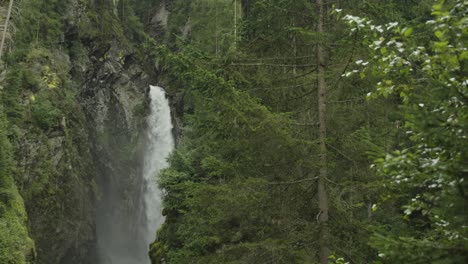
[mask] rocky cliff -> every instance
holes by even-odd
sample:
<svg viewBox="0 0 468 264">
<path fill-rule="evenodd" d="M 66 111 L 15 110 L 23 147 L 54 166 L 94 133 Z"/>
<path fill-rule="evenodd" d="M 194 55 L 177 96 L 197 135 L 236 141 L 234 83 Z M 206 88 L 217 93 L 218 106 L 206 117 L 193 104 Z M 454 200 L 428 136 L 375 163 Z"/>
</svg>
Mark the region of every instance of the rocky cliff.
<svg viewBox="0 0 468 264">
<path fill-rule="evenodd" d="M 53 1 L 23 0 L 19 6 L 21 14 L 14 18 L 18 26 L 15 45 L 5 60 L 7 69 L 2 92 L 2 104 L 8 111 L 6 115 L 8 122 L 7 133 L 14 150 L 14 172 L 15 184 L 24 200 L 27 216 L 29 235 L 35 242 L 35 250 L 22 250 L 27 257 L 12 263 L 96 263 L 96 225 L 103 225 L 138 206 L 138 197 L 134 195 L 134 186 L 138 180 L 141 143 L 140 138 L 148 108 L 147 92 L 150 84 L 156 84 L 157 75 L 152 68 L 145 68 L 138 50 L 138 42 L 135 36 L 140 29 L 138 19 L 131 13 L 125 13 L 132 8 L 123 1 L 93 1 L 81 0 Z M 101 210 L 111 199 L 120 199 L 124 206 L 104 215 Z M 126 180 L 117 182 L 116 178 Z"/>
</svg>

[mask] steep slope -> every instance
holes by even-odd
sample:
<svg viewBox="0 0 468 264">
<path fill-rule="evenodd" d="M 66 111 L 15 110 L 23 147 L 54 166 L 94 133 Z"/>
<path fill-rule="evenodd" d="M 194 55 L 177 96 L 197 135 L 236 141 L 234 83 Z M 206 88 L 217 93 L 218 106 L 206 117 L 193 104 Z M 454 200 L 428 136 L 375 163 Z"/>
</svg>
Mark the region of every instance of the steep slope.
<svg viewBox="0 0 468 264">
<path fill-rule="evenodd" d="M 21 197 L 13 190 L 18 189 L 24 200 L 27 214 L 27 228 L 37 251 L 36 263 L 96 263 L 96 221 L 113 221 L 99 214 L 101 206 L 106 206 L 106 199 L 122 199 L 122 207 L 115 217 L 138 204 L 138 197 L 133 194 L 139 174 L 140 146 L 139 140 L 147 107 L 147 92 L 154 79 L 141 67 L 132 37 L 138 27 L 128 28 L 129 23 L 120 19 L 117 6 L 113 6 L 113 1 L 97 1 L 78 0 L 56 1 L 23 0 L 20 4 L 21 16 L 14 18 L 17 30 L 14 45 L 5 58 L 7 69 L 2 92 L 2 112 L 8 121 L 1 124 L 2 142 L 12 145 L 12 153 L 1 154 L 13 162 L 12 169 L 13 174 L 2 176 L 2 186 L 7 186 L 13 195 L 10 203 L 20 206 L 16 209 L 19 224 L 26 219 L 26 214 L 20 210 Z M 21 242 L 24 246 L 15 253 L 11 247 L 5 247 L 9 254 L 23 255 L 16 263 L 24 263 L 24 259 L 36 257 L 30 244 Z M 27 241 L 25 224 L 21 228 L 7 227 L 10 232 L 15 230 Z M 109 194 L 108 189 L 118 189 L 118 194 Z M 117 183 L 116 178 L 127 179 Z"/>
</svg>

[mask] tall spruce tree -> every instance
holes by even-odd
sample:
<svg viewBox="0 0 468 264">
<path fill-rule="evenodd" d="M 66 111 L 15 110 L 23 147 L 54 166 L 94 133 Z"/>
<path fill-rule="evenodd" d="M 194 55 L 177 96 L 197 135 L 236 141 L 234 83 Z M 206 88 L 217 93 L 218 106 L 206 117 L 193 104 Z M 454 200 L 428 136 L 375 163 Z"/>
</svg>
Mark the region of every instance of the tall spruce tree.
<svg viewBox="0 0 468 264">
<path fill-rule="evenodd" d="M 329 207 L 328 194 L 326 188 L 326 181 L 328 177 L 327 150 L 326 142 L 327 138 L 327 94 L 326 71 L 327 67 L 325 62 L 326 52 L 324 48 L 323 43 L 319 42 L 316 48 L 316 57 L 318 74 L 317 78 L 318 96 L 318 108 L 319 130 L 320 152 L 320 169 L 318 183 L 318 200 L 320 212 L 318 217 L 320 226 L 320 250 L 319 255 L 321 264 L 327 264 L 330 253 L 329 244 L 329 239 L 330 239 L 328 227 L 329 213 Z M 322 35 L 326 30 L 324 25 L 326 13 L 325 12 L 325 4 L 323 0 L 317 0 L 316 2 L 318 10 L 318 15 L 317 32 Z"/>
</svg>

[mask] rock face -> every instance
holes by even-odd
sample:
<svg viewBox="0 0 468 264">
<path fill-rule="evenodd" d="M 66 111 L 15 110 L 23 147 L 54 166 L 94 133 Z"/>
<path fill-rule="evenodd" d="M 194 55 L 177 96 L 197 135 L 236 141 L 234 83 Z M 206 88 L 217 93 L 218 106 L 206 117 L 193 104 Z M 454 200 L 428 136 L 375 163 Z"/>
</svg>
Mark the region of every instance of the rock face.
<svg viewBox="0 0 468 264">
<path fill-rule="evenodd" d="M 100 192 L 100 198 L 97 204 L 96 219 L 96 232 L 98 240 L 98 250 L 105 247 L 105 239 L 113 237 L 111 233 L 117 230 L 126 234 L 123 239 L 132 239 L 133 230 L 138 224 L 138 214 L 142 205 L 139 188 L 141 179 L 142 146 L 141 139 L 147 109 L 148 99 L 147 93 L 152 79 L 136 64 L 132 54 L 114 41 L 107 45 L 95 48 L 91 53 L 98 54 L 104 53 L 99 60 L 97 56 L 91 56 L 91 62 L 81 94 L 83 109 L 87 117 L 92 153 L 97 169 L 97 181 Z"/>
<path fill-rule="evenodd" d="M 36 242 L 39 263 L 57 263 L 78 248 L 89 248 L 94 238 L 94 206 L 95 202 L 93 164 L 89 150 L 86 146 L 88 142 L 87 133 L 85 129 L 83 115 L 77 103 L 73 108 L 76 112 L 72 115 L 62 115 L 62 124 L 44 131 L 38 130 L 33 124 L 17 130 L 18 141 L 15 146 L 17 159 L 16 169 L 17 175 L 16 179 L 20 182 L 20 191 L 24 198 L 29 220 L 29 229 L 32 237 Z"/>
<path fill-rule="evenodd" d="M 148 100 L 149 84 L 155 84 L 155 74 L 144 70 L 139 64 L 134 51 L 125 39 L 104 40 L 98 33 L 91 37 L 80 31 L 83 23 L 91 11 L 83 0 L 67 0 L 67 11 L 65 15 L 63 48 L 43 48 L 33 60 L 24 63 L 24 68 L 39 80 L 36 88 L 22 90 L 22 106 L 26 110 L 25 115 L 32 115 L 32 121 L 17 126 L 13 125 L 16 157 L 16 179 L 19 190 L 24 199 L 28 217 L 28 227 L 31 238 L 35 241 L 37 255 L 36 264 L 97 264 L 97 237 L 100 227 L 107 224 L 137 208 L 141 202 L 135 189 L 140 178 L 141 146 L 141 133 L 145 125 L 144 121 L 148 111 Z M 38 94 L 45 94 L 54 100 L 46 111 L 55 113 L 52 119 L 40 120 L 43 108 L 36 107 Z M 109 211 L 106 207 L 116 198 L 123 206 Z M 39 117 L 34 116 L 34 106 Z M 132 227 L 131 223 L 120 223 Z"/>
</svg>

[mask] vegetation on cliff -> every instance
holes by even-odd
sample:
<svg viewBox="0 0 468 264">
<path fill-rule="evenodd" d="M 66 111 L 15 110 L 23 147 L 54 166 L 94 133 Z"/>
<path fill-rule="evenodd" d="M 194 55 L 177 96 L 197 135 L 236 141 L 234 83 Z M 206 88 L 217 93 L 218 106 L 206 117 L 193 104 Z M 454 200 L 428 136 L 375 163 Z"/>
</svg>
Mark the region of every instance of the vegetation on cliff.
<svg viewBox="0 0 468 264">
<path fill-rule="evenodd" d="M 4 112 L 0 112 L 0 235 L 0 262 L 4 263 L 21 264 L 25 264 L 34 257 L 34 246 L 33 241 L 29 238 L 26 223 L 27 217 L 22 197 L 19 193 L 13 177 L 14 173 L 14 165 L 13 161 L 12 148 L 7 136 L 7 121 L 3 113 Z"/>
<path fill-rule="evenodd" d="M 0 263 L 81 263 L 93 261 L 94 243 L 95 238 L 94 201 L 97 195 L 95 165 L 91 158 L 89 137 L 84 114 L 80 104 L 80 90 L 83 80 L 82 68 L 87 66 L 89 59 L 87 45 L 92 41 L 98 43 L 116 36 L 123 31 L 119 28 L 107 27 L 117 18 L 103 14 L 103 19 L 98 20 L 106 25 L 92 25 L 98 10 L 91 1 L 24 0 L 15 4 L 15 14 L 13 18 L 16 32 L 10 51 L 4 57 L 5 70 L 1 93 L 1 125 L 0 130 L 2 146 L 1 187 L 5 194 L 2 204 L 7 222 L 2 226 L 1 239 L 2 251 L 0 255 Z M 35 241 L 35 248 L 31 240 L 29 236 Z M 4 167 L 3 161 L 9 165 Z"/>
</svg>

